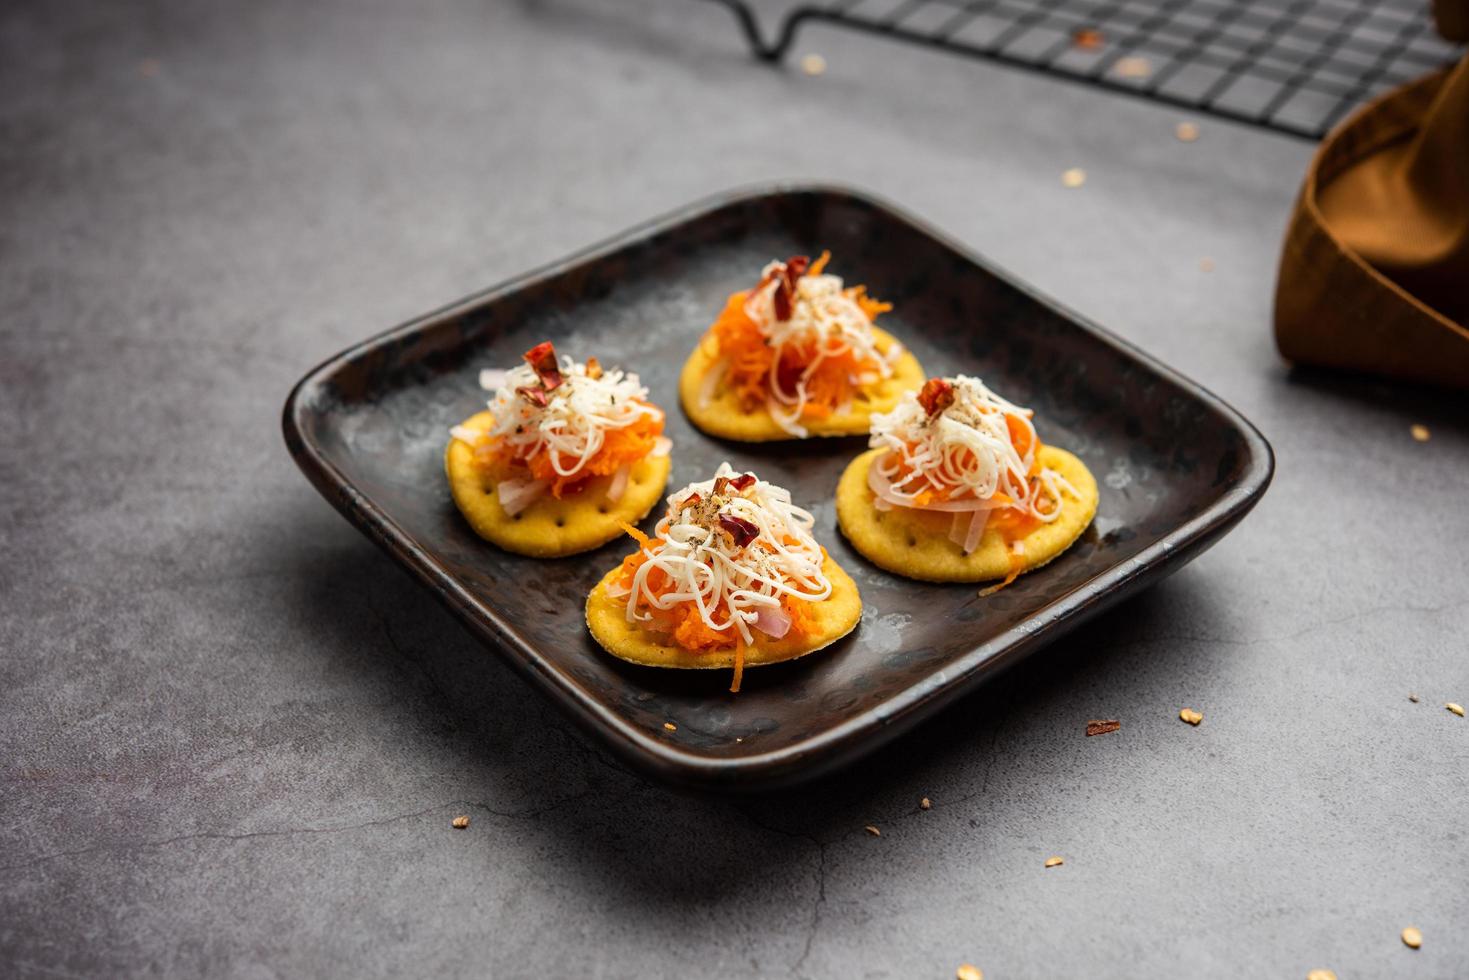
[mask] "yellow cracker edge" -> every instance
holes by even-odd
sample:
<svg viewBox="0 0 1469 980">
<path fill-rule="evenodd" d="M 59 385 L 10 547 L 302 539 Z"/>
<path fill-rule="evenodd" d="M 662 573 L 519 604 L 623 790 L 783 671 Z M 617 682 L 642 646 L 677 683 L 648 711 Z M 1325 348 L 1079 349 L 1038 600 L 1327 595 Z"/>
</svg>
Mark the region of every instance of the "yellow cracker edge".
<svg viewBox="0 0 1469 980">
<path fill-rule="evenodd" d="M 856 457 L 842 474 L 836 494 L 838 524 L 843 533 L 862 555 L 883 569 L 905 577 L 934 582 L 979 582 L 1005 578 L 1011 569 L 1011 556 L 1006 542 L 998 531 L 986 530 L 977 549 L 967 557 L 948 537 L 951 515 L 897 508 L 882 513 L 874 507 L 875 496 L 867 483 L 870 466 L 885 450 L 875 449 Z M 1073 454 L 1053 446 L 1042 446 L 1039 452 L 1040 464 L 1056 470 L 1078 491 L 1079 499 L 1063 494 L 1063 512 L 1057 520 L 1033 530 L 1021 539 L 1025 547 L 1023 573 L 1045 565 L 1069 548 L 1086 529 L 1096 513 L 1099 496 L 1096 481 L 1084 463 Z"/>
<path fill-rule="evenodd" d="M 580 492 L 557 499 L 547 493 L 513 518 L 504 513 L 492 482 L 473 463 L 473 450 L 459 439 L 451 439 L 445 453 L 445 467 L 454 503 L 478 535 L 506 551 L 533 557 L 562 557 L 594 549 L 622 535 L 621 522 L 637 525 L 661 499 L 671 467 L 669 457 L 646 457 L 633 465 L 623 496 L 616 505 L 606 502 L 606 493 L 614 476 L 593 477 Z M 493 416 L 487 410 L 465 420 L 463 426 L 487 431 L 493 424 Z"/>
<path fill-rule="evenodd" d="M 789 440 L 795 437 L 780 427 L 764 407 L 748 412 L 743 410 L 735 393 L 721 381 L 707 405 L 700 405 L 700 388 L 717 361 L 711 336 L 706 333 L 683 366 L 679 384 L 681 402 L 685 412 L 695 426 L 710 436 L 745 442 Z M 894 366 L 894 373 L 855 398 L 849 411 L 823 419 L 815 419 L 801 422 L 812 436 L 847 436 L 868 433 L 871 414 L 890 411 L 905 391 L 920 389 L 925 379 L 922 367 L 911 352 L 905 349 Z M 873 327 L 874 343 L 879 352 L 886 353 L 897 340 L 882 329 Z"/>
<path fill-rule="evenodd" d="M 593 637 L 607 652 L 623 660 L 647 666 L 694 669 L 733 668 L 735 661 L 734 646 L 701 652 L 688 651 L 626 620 L 626 600 L 608 597 L 606 588 L 620 573 L 620 565 L 608 573 L 589 594 L 586 606 L 587 625 Z M 832 586 L 832 595 L 816 606 L 816 616 L 822 628 L 818 635 L 797 639 L 793 637 L 777 640 L 757 636 L 756 642 L 745 649 L 745 667 L 766 665 L 792 660 L 823 649 L 850 633 L 861 619 L 861 600 L 855 581 L 829 556 L 822 567 Z"/>
</svg>

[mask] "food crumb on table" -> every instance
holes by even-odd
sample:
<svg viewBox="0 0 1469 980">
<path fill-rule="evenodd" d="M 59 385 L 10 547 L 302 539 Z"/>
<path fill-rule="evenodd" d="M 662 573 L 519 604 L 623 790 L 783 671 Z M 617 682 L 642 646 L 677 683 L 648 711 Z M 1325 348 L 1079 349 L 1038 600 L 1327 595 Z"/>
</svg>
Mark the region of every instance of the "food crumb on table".
<svg viewBox="0 0 1469 980">
<path fill-rule="evenodd" d="M 1448 711 L 1460 717 L 1465 717 L 1465 710 L 1463 706 L 1457 703 L 1449 702 L 1445 706 Z"/>
<path fill-rule="evenodd" d="M 1404 944 L 1410 948 L 1415 950 L 1420 948 L 1422 944 L 1423 938 L 1421 931 L 1417 927 L 1409 926 L 1403 929 L 1401 933 L 1401 939 Z"/>
<path fill-rule="evenodd" d="M 873 825 L 866 825 L 864 829 L 869 835 L 876 837 L 881 837 L 881 832 L 879 828 Z"/>
<path fill-rule="evenodd" d="M 1080 168 L 1070 168 L 1063 172 L 1061 179 L 1063 185 L 1068 188 L 1079 188 L 1086 182 L 1086 171 Z"/>
<path fill-rule="evenodd" d="M 1120 729 L 1120 720 L 1092 720 L 1087 722 L 1085 733 L 1086 737 L 1091 737 L 1111 733 Z"/>
<path fill-rule="evenodd" d="M 1051 856 L 1045 860 L 1044 865 L 1045 868 L 1051 868 L 1060 866 L 1064 864 L 1064 859 L 1060 856 Z"/>
<path fill-rule="evenodd" d="M 1179 122 L 1175 127 L 1175 135 L 1178 140 L 1182 142 L 1194 142 L 1199 138 L 1200 132 L 1198 125 L 1194 123 L 1185 121 L 1186 122 Z"/>
<path fill-rule="evenodd" d="M 1203 721 L 1203 715 L 1199 712 L 1191 708 L 1185 707 L 1179 711 L 1179 718 L 1188 724 L 1196 727 Z"/>
<path fill-rule="evenodd" d="M 801 67 L 804 73 L 809 76 L 818 76 L 824 73 L 827 67 L 827 63 L 825 59 L 821 54 L 811 53 L 804 56 L 801 60 Z"/>
<path fill-rule="evenodd" d="M 955 974 L 956 980 L 983 980 L 983 972 L 977 967 L 968 963 L 964 963 L 957 968 Z"/>
<path fill-rule="evenodd" d="M 470 817 L 467 815 L 458 815 L 453 818 L 450 825 L 455 829 L 466 829 L 470 823 Z"/>
<path fill-rule="evenodd" d="M 920 809 L 926 811 L 931 809 L 932 805 L 930 798 L 925 796 L 920 801 Z"/>
<path fill-rule="evenodd" d="M 1428 427 L 1421 424 L 1413 424 L 1410 428 L 1410 434 L 1415 441 L 1422 443 L 1429 441 L 1431 437 L 1431 433 Z"/>
</svg>

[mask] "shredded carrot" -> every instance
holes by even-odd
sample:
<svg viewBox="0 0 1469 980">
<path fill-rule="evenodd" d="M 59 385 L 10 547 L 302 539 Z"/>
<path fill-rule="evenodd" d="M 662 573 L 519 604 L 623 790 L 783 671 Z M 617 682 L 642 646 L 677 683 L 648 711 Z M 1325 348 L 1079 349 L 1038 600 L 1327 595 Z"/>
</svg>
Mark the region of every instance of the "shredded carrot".
<svg viewBox="0 0 1469 980">
<path fill-rule="evenodd" d="M 511 458 L 502 442 L 487 460 L 487 465 L 498 478 L 505 478 L 529 468 L 531 478 L 547 480 L 553 497 L 560 498 L 569 492 L 576 492 L 584 482 L 594 477 L 615 474 L 623 465 L 630 465 L 646 457 L 652 451 L 663 431 L 663 419 L 644 415 L 625 428 L 606 430 L 602 447 L 576 472 L 568 477 L 557 473 L 548 453 L 542 449 L 527 459 Z"/>
<path fill-rule="evenodd" d="M 655 542 L 637 528 L 626 522 L 619 520 L 617 523 L 621 529 L 639 543 L 641 548 L 648 548 Z"/>
<path fill-rule="evenodd" d="M 733 679 L 730 689 L 730 693 L 736 693 L 740 691 L 744 666 L 745 646 L 742 637 L 737 636 Z"/>
<path fill-rule="evenodd" d="M 727 648 L 733 636 L 738 644 L 742 642 L 737 630 L 715 630 L 708 626 L 692 600 L 679 601 L 667 610 L 649 607 L 640 593 L 635 600 L 640 610 L 651 614 L 658 631 L 671 633 L 675 642 L 684 649 L 696 652 Z M 791 619 L 790 631 L 799 636 L 809 636 L 819 631 L 820 625 L 815 615 L 813 603 L 786 596 L 782 598 L 782 607 Z M 641 549 L 624 557 L 618 581 L 623 588 L 631 589 L 638 570 L 648 559 L 646 552 Z M 664 594 L 674 583 L 656 567 L 648 575 L 645 581 L 648 590 L 655 596 Z M 635 528 L 624 524 L 623 529 L 646 548 L 654 548 L 661 543 L 658 539 L 650 539 Z M 725 621 L 730 613 L 722 602 L 710 612 L 715 621 Z"/>
<path fill-rule="evenodd" d="M 1010 570 L 1002 582 L 981 589 L 978 593 L 979 597 L 987 597 L 993 595 L 1012 583 L 1024 569 L 1024 561 L 1022 557 L 1011 552 L 1010 561 Z"/>
<path fill-rule="evenodd" d="M 742 408 L 749 410 L 765 404 L 769 392 L 772 367 L 783 390 L 791 391 L 816 356 L 818 350 L 786 347 L 777 366 L 774 362 L 776 354 L 744 309 L 749 291 L 732 294 L 710 330 L 718 355 L 726 359 L 729 365 L 726 380 L 738 397 Z M 878 368 L 876 364 L 858 359 L 849 352 L 839 356 L 824 358 L 806 380 L 806 401 L 802 416 L 828 418 L 851 397 L 853 377 Z M 892 305 L 865 296 L 865 286 L 847 288 L 844 293 L 861 307 L 870 320 L 892 309 Z M 819 275 L 829 261 L 830 253 L 824 252 L 804 275 Z"/>
</svg>

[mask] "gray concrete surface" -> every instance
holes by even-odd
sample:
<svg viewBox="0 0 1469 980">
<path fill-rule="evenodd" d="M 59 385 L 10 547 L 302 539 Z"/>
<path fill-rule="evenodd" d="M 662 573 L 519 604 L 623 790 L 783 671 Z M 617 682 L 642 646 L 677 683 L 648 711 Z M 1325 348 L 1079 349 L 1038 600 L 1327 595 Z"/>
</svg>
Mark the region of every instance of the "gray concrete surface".
<svg viewBox="0 0 1469 980">
<path fill-rule="evenodd" d="M 1309 145 L 1205 120 L 1193 145 L 1172 138 L 1177 112 L 819 28 L 797 45 L 829 59 L 821 78 L 753 66 L 722 10 L 678 3 L 262 2 L 241 5 L 13 3 L 0 10 L 0 793 L 0 973 L 10 976 L 950 977 L 967 960 L 991 977 L 1283 977 L 1326 966 L 1343 978 L 1469 976 L 1468 724 L 1442 704 L 1469 701 L 1465 413 L 1462 397 L 1292 371 L 1275 356 L 1268 329 L 1277 244 Z M 1276 485 L 1240 529 L 1195 565 L 844 775 L 802 790 L 745 801 L 688 798 L 649 784 L 607 759 L 322 502 L 285 455 L 276 419 L 290 384 L 316 361 L 370 333 L 706 194 L 760 179 L 844 180 L 885 195 L 1201 381 L 1251 416 L 1278 450 Z M 1120 733 L 1084 739 L 1086 719 L 1121 718 Z M 1427 937 L 1414 953 L 1397 936 L 1410 923 Z M 1184 704 L 1205 712 L 1197 730 L 1175 720 Z M 1084 187 L 1063 189 L 1060 172 L 1085 167 Z"/>
</svg>

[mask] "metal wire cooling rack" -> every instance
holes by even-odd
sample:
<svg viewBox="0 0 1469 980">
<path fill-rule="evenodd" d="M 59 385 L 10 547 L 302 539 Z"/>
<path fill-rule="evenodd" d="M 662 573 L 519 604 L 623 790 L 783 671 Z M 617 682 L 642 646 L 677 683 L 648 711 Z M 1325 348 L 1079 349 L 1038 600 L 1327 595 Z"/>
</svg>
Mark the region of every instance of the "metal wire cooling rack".
<svg viewBox="0 0 1469 980">
<path fill-rule="evenodd" d="M 827 23 L 1016 66 L 1319 140 L 1346 113 L 1385 89 L 1453 61 L 1460 52 L 1435 34 L 1427 0 L 833 0 L 790 7 L 783 15 L 774 41 L 768 43 L 749 0 L 713 0 L 734 12 L 755 54 L 765 61 L 780 62 L 790 50 L 802 25 L 811 22 Z"/>
</svg>

